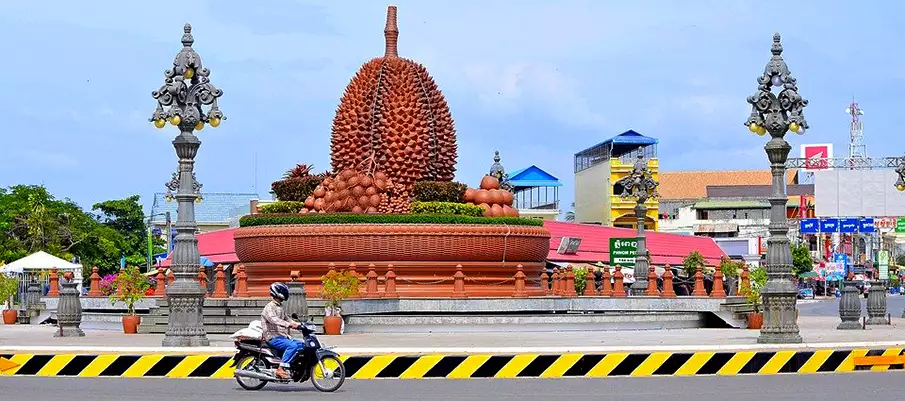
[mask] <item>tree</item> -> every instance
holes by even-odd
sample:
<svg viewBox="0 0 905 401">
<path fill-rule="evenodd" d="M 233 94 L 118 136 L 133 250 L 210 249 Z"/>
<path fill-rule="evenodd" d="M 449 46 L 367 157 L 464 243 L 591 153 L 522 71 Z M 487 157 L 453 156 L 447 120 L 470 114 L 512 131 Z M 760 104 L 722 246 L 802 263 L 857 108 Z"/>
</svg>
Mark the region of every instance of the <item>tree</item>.
<svg viewBox="0 0 905 401">
<path fill-rule="evenodd" d="M 109 273 L 118 269 L 121 257 L 125 254 L 127 263 L 134 265 L 145 264 L 147 252 L 146 231 L 143 221 L 143 212 L 137 196 L 97 203 L 92 209 L 98 214 L 87 213 L 69 199 L 56 199 L 42 186 L 19 185 L 6 189 L 0 189 L 0 261 L 12 261 L 38 251 L 44 251 L 64 259 L 71 259 L 77 255 L 86 269 L 97 264 L 102 273 Z M 156 252 L 164 251 L 162 245 Z"/>
<path fill-rule="evenodd" d="M 798 245 L 791 245 L 791 250 L 793 261 L 793 274 L 795 277 L 799 277 L 807 272 L 813 271 L 813 262 L 809 247 L 803 243 Z"/>
<path fill-rule="evenodd" d="M 702 255 L 699 251 L 695 250 L 685 257 L 683 261 L 683 269 L 688 277 L 692 277 L 695 273 L 698 266 L 704 267 L 705 261 Z"/>
</svg>

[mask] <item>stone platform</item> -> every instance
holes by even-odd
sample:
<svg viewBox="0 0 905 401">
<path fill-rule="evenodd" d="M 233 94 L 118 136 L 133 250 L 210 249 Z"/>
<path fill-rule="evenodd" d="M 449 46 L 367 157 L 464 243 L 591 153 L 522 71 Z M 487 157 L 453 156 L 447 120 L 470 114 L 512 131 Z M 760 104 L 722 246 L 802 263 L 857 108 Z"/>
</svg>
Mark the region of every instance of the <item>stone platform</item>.
<svg viewBox="0 0 905 401">
<path fill-rule="evenodd" d="M 834 330 L 839 321 L 838 317 L 800 316 L 799 324 L 805 344 L 775 345 L 756 344 L 759 331 L 732 329 L 689 329 L 614 331 L 602 332 L 597 330 L 552 332 L 548 331 L 511 333 L 507 331 L 485 332 L 417 333 L 349 333 L 338 336 L 321 336 L 323 342 L 349 354 L 373 352 L 416 352 L 420 349 L 435 352 L 510 352 L 516 349 L 531 349 L 534 353 L 548 350 L 560 352 L 579 352 L 592 348 L 629 351 L 640 350 L 677 349 L 708 350 L 805 348 L 828 344 L 836 345 L 854 343 L 888 344 L 900 343 L 905 347 L 905 338 L 902 334 L 905 319 L 893 317 L 891 326 L 869 326 L 867 330 L 846 331 Z M 0 325 L 0 354 L 13 350 L 94 350 L 108 347 L 149 348 L 159 349 L 163 334 L 148 334 L 126 335 L 120 332 L 105 330 L 86 330 L 86 338 L 53 338 L 54 327 L 46 325 L 39 326 L 23 325 Z M 233 352 L 233 342 L 228 335 L 210 334 L 211 347 L 192 349 L 200 352 L 229 353 Z M 177 352 L 187 352 L 177 348 L 165 348 Z"/>
</svg>

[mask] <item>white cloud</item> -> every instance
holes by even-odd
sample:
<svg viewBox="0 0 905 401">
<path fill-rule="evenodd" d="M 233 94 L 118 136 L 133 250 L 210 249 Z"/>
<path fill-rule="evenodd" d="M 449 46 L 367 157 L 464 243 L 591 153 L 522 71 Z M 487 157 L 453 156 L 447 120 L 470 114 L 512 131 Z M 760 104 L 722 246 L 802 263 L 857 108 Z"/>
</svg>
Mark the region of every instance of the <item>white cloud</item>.
<svg viewBox="0 0 905 401">
<path fill-rule="evenodd" d="M 554 66 L 541 63 L 518 62 L 509 64 L 493 63 L 470 63 L 465 65 L 461 72 L 464 82 L 491 112 L 516 113 L 530 107 L 546 110 L 555 118 L 568 125 L 599 127 L 605 123 L 604 116 L 593 109 L 581 91 L 577 81 L 565 75 Z"/>
</svg>

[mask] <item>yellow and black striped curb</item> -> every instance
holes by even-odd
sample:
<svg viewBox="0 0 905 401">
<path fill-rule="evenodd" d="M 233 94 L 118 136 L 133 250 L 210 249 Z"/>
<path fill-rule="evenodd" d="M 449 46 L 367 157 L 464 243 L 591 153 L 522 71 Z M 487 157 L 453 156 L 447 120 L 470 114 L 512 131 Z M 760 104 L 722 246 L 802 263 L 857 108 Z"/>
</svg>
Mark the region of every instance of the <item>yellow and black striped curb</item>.
<svg viewBox="0 0 905 401">
<path fill-rule="evenodd" d="M 674 352 L 571 354 L 547 354 L 525 353 L 504 355 L 486 354 L 462 355 L 431 354 L 423 355 L 400 355 L 342 356 L 349 377 L 355 379 L 407 379 L 540 378 L 586 377 L 590 378 L 668 376 L 800 374 L 830 372 L 849 372 L 859 370 L 883 371 L 891 369 L 903 369 L 903 365 L 856 366 L 855 360 L 867 356 L 904 356 L 903 348 L 888 349 L 743 351 L 723 352 Z M 5 366 L 0 376 L 45 376 L 141 378 L 156 377 L 181 378 L 233 378 L 231 355 L 179 355 L 167 354 L 153 355 L 81 354 L 0 354 L 0 365 Z"/>
</svg>

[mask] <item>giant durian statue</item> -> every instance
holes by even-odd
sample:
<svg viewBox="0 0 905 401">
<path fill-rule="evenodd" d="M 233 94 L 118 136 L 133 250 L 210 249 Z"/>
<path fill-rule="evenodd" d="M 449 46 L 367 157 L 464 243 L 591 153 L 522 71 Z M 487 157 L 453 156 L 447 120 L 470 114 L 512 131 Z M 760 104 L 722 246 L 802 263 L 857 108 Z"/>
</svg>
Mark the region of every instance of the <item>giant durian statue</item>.
<svg viewBox="0 0 905 401">
<path fill-rule="evenodd" d="M 384 56 L 370 60 L 362 66 L 346 88 L 336 112 L 332 127 L 331 148 L 331 163 L 334 172 L 354 170 L 361 171 L 363 166 L 385 173 L 393 187 L 389 189 L 385 202 L 398 207 L 382 208 L 382 212 L 397 212 L 407 209 L 408 196 L 414 183 L 418 181 L 451 181 L 454 177 L 457 154 L 456 135 L 453 120 L 447 102 L 436 84 L 422 64 L 397 56 L 398 30 L 396 20 L 397 10 L 395 6 L 389 6 L 385 30 L 386 51 Z"/>
</svg>

